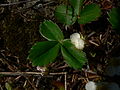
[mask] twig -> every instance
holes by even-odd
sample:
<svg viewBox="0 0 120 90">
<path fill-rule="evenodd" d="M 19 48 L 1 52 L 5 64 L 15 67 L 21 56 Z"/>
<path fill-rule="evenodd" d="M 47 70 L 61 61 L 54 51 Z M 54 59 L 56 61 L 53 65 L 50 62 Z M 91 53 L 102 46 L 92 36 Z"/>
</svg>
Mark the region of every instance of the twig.
<svg viewBox="0 0 120 90">
<path fill-rule="evenodd" d="M 0 72 L 0 75 L 14 75 L 12 76 L 21 75 L 40 75 L 44 73 L 40 72 Z M 49 75 L 63 75 L 61 74 L 65 75 L 67 73 L 65 72 L 61 72 L 57 73 L 49 73 Z"/>
<path fill-rule="evenodd" d="M 38 90 L 33 83 L 31 83 L 29 79 L 27 78 L 29 77 L 25 77 L 30 84 L 34 89 L 34 90 Z"/>
<path fill-rule="evenodd" d="M 49 73 L 49 75 L 65 75 L 67 73 L 65 72 L 61 72 L 57 73 Z"/>
<path fill-rule="evenodd" d="M 93 74 L 97 75 L 97 73 L 90 70 L 82 69 L 82 71 Z"/>
<path fill-rule="evenodd" d="M 100 78 L 100 76 L 95 75 L 93 76 L 86 77 L 89 79 Z M 78 80 L 82 80 L 87 79 L 85 77 L 82 77 L 78 78 Z"/>
<path fill-rule="evenodd" d="M 4 90 L 3 89 L 1 85 L 0 83 L 0 90 Z"/>
<path fill-rule="evenodd" d="M 0 75 L 10 75 L 14 76 L 19 75 L 41 75 L 43 73 L 39 72 L 0 72 Z"/>
<path fill-rule="evenodd" d="M 14 76 L 19 75 L 23 76 L 28 75 L 42 75 L 44 73 L 40 72 L 0 72 L 0 75 L 10 75 Z M 66 75 L 64 76 L 65 80 L 65 90 L 67 90 L 67 72 L 60 72 L 58 73 L 49 73 L 49 75 Z M 35 87 L 31 86 L 35 89 L 37 88 Z M 30 80 L 29 83 L 31 83 Z"/>
<path fill-rule="evenodd" d="M 12 3 L 6 4 L 0 4 L 0 7 L 4 7 L 9 6 L 16 5 L 28 2 L 33 2 L 31 0 L 27 0 L 25 1 L 21 1 Z"/>
<path fill-rule="evenodd" d="M 30 0 L 26 0 L 28 1 L 22 1 L 16 2 L 5 4 L 0 4 L 0 7 L 4 7 L 9 6 L 16 5 L 29 2 L 34 2 Z M 49 2 L 43 5 L 44 6 L 54 3 L 56 1 L 53 1 Z"/>
<path fill-rule="evenodd" d="M 98 46 L 100 45 L 96 43 L 91 40 L 89 40 L 89 44 L 90 43 L 96 46 Z"/>
<path fill-rule="evenodd" d="M 8 60 L 4 54 L 2 53 L 0 53 L 0 56 L 3 58 L 0 58 L 0 61 L 2 61 L 2 63 L 6 64 L 11 71 L 14 71 L 15 68 L 8 63 L 7 60 Z"/>
<path fill-rule="evenodd" d="M 95 34 L 97 32 L 92 31 L 94 32 L 92 32 L 87 36 L 88 38 Z"/>
<path fill-rule="evenodd" d="M 67 73 L 65 73 L 65 90 L 67 90 Z"/>
</svg>

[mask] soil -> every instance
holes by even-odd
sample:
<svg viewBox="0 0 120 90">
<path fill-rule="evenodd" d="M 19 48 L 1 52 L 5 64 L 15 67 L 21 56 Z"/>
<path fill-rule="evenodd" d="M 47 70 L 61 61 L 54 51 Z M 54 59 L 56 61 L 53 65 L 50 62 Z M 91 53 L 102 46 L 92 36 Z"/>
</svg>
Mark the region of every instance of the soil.
<svg viewBox="0 0 120 90">
<path fill-rule="evenodd" d="M 76 23 L 72 26 L 68 27 L 66 31 L 65 26 L 55 19 L 54 15 L 54 11 L 57 6 L 61 4 L 67 4 L 67 0 L 31 0 L 33 2 L 29 2 L 26 0 L 23 1 L 27 1 L 26 2 L 22 2 L 23 0 L 15 0 L 14 4 L 13 5 L 3 6 L 6 4 L 10 4 L 7 0 L 1 0 L 0 3 L 0 90 L 64 90 L 65 85 L 66 86 L 68 90 L 85 90 L 85 84 L 89 81 L 94 81 L 98 82 L 100 81 L 113 82 L 117 82 L 119 85 L 118 77 L 111 77 L 104 75 L 105 69 L 108 64 L 108 62 L 111 58 L 115 57 L 119 57 L 120 55 L 119 48 L 120 50 L 120 33 L 113 29 L 111 25 L 107 19 L 108 18 L 108 14 L 107 13 L 114 7 L 119 7 L 120 5 L 120 4 L 119 0 L 85 0 L 84 6 L 85 5 L 89 3 L 95 3 L 99 4 L 102 10 L 102 14 L 97 20 L 84 25 L 82 25 L 84 38 L 85 36 L 86 38 L 86 45 L 84 49 L 84 53 L 85 52 L 87 56 L 88 61 L 89 62 L 84 65 L 82 70 L 76 70 L 72 68 L 71 68 L 64 62 L 63 57 L 59 56 L 57 57 L 56 61 L 46 66 L 48 68 L 42 74 L 36 74 L 36 72 L 40 72 L 41 73 L 41 71 L 37 69 L 37 67 L 32 65 L 32 63 L 27 58 L 30 49 L 34 43 L 41 41 L 45 41 L 45 39 L 40 35 L 39 30 L 39 25 L 45 20 L 51 20 L 56 23 L 58 24 L 65 36 L 65 38 L 69 38 L 70 35 L 75 32 L 81 32 L 81 28 L 79 24 L 77 23 Z M 35 72 L 35 74 L 21 74 L 23 73 L 15 74 L 18 72 Z M 1 72 L 5 72 L 9 74 L 1 74 Z M 17 3 L 15 2 L 20 2 L 22 3 Z M 8 72 L 13 72 L 12 74 Z M 12 89 L 7 89 L 7 88 L 11 88 Z M 89 69 L 88 71 L 88 67 L 89 65 Z M 67 76 L 66 78 L 64 77 Z"/>
</svg>

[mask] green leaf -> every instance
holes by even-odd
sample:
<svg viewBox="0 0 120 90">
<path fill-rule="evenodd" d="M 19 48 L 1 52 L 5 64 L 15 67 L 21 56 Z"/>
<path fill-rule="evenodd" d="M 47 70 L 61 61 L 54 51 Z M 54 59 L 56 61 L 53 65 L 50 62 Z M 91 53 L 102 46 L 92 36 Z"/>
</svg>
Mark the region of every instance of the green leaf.
<svg viewBox="0 0 120 90">
<path fill-rule="evenodd" d="M 74 24 L 77 18 L 77 16 L 76 18 L 73 14 L 73 9 L 69 6 L 63 5 L 58 6 L 55 10 L 55 16 L 58 21 L 64 24 L 69 25 Z"/>
<path fill-rule="evenodd" d="M 63 33 L 62 32 L 60 28 L 59 28 L 57 24 L 56 24 L 51 21 L 45 20 L 40 26 L 40 32 L 43 37 L 50 41 L 60 41 L 64 39 Z"/>
<path fill-rule="evenodd" d="M 86 55 L 83 51 L 79 50 L 76 48 L 74 46 L 69 40 L 67 40 L 63 42 L 63 46 L 61 46 L 61 51 L 64 58 L 69 65 L 75 69 L 81 69 L 83 65 L 84 65 L 87 60 Z"/>
<path fill-rule="evenodd" d="M 101 14 L 101 10 L 99 6 L 95 4 L 88 4 L 90 5 L 86 5 L 82 10 L 80 13 L 80 17 L 78 18 L 78 22 L 81 24 L 85 24 L 92 21 L 96 20 Z"/>
<path fill-rule="evenodd" d="M 118 29 L 120 33 L 120 8 L 112 8 L 112 10 L 108 13 L 109 17 L 109 19 L 108 19 L 110 23 L 111 23 L 113 28 L 116 29 Z"/>
<path fill-rule="evenodd" d="M 6 82 L 5 85 L 6 89 L 8 90 L 12 90 L 12 88 L 10 84 Z"/>
<path fill-rule="evenodd" d="M 33 65 L 38 66 L 43 66 L 48 64 L 54 61 L 58 54 L 59 50 L 59 43 L 54 41 L 45 41 L 43 42 L 38 42 L 34 45 L 33 46 L 30 51 L 30 53 L 28 57 L 28 59 L 30 59 L 31 60 Z"/>
<path fill-rule="evenodd" d="M 69 0 L 71 5 L 74 9 L 74 14 L 79 16 L 79 14 L 82 8 L 84 0 Z"/>
</svg>

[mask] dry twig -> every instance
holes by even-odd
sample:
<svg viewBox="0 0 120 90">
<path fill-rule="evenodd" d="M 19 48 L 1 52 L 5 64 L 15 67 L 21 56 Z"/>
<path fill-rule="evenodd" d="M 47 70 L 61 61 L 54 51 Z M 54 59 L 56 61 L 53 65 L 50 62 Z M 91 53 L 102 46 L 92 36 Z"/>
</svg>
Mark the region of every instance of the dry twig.
<svg viewBox="0 0 120 90">
<path fill-rule="evenodd" d="M 28 2 L 33 2 L 31 0 L 27 0 L 25 1 L 21 1 L 12 3 L 4 4 L 0 4 L 0 7 L 4 7 L 9 6 L 16 5 Z"/>
</svg>

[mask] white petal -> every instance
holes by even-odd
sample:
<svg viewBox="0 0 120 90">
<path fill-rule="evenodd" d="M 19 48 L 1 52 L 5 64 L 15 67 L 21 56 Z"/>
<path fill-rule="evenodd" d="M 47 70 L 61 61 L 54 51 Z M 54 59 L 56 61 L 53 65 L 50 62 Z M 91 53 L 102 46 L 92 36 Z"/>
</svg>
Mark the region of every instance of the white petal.
<svg viewBox="0 0 120 90">
<path fill-rule="evenodd" d="M 77 45 L 78 45 L 78 39 L 72 39 L 71 42 L 72 44 Z"/>
<path fill-rule="evenodd" d="M 84 44 L 85 44 L 83 39 L 80 38 L 80 34 L 79 33 L 75 33 L 70 36 L 71 43 L 75 45 L 75 47 L 79 49 L 83 49 L 84 48 Z"/>
<path fill-rule="evenodd" d="M 80 38 L 80 34 L 78 33 L 74 33 L 71 35 L 70 36 L 71 41 L 73 41 L 79 38 Z"/>
<path fill-rule="evenodd" d="M 96 86 L 95 82 L 91 81 L 90 81 L 85 85 L 85 89 L 88 90 L 96 90 Z"/>
<path fill-rule="evenodd" d="M 78 47 L 76 48 L 81 49 L 83 49 L 85 44 L 83 40 L 82 39 L 78 39 Z"/>
</svg>

